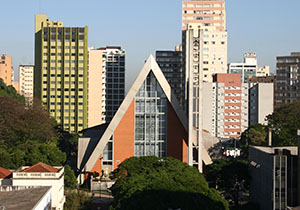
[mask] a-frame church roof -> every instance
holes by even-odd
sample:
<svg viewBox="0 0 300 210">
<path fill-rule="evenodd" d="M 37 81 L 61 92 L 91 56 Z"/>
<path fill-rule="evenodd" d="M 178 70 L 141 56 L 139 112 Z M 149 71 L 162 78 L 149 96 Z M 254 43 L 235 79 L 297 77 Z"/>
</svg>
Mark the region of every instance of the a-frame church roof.
<svg viewBox="0 0 300 210">
<path fill-rule="evenodd" d="M 82 171 L 84 166 L 86 171 L 90 171 L 93 167 L 101 154 L 102 154 L 104 149 L 110 138 L 113 134 L 130 105 L 140 88 L 146 79 L 149 73 L 152 72 L 157 80 L 174 110 L 181 122 L 186 131 L 188 132 L 187 123 L 187 118 L 184 112 L 180 106 L 175 94 L 172 93 L 171 88 L 160 68 L 152 55 L 150 55 L 136 79 L 122 103 L 121 105 L 98 142 L 94 150 L 88 159 L 86 163 L 81 164 L 79 170 Z M 207 155 L 207 151 L 205 150 L 205 151 Z"/>
</svg>

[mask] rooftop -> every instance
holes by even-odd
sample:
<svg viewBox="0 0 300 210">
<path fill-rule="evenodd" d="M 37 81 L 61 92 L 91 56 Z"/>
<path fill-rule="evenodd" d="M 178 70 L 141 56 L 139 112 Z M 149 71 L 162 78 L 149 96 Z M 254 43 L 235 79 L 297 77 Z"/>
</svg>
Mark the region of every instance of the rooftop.
<svg viewBox="0 0 300 210">
<path fill-rule="evenodd" d="M 10 175 L 11 175 L 12 172 L 4 168 L 0 167 L 0 178 L 2 179 L 8 177 Z"/>
<path fill-rule="evenodd" d="M 23 169 L 22 172 L 58 172 L 59 170 L 59 169 L 46 164 L 41 162 L 38 163 L 30 167 Z"/>
<path fill-rule="evenodd" d="M 0 207 L 6 207 L 3 209 L 12 210 L 21 210 L 19 209 L 26 210 L 32 210 L 40 201 L 50 189 L 52 187 L 37 187 L 39 188 L 34 188 L 18 190 L 2 191 L 0 193 Z"/>
<path fill-rule="evenodd" d="M 274 154 L 276 149 L 282 150 L 285 149 L 290 151 L 292 155 L 297 155 L 298 153 L 298 148 L 297 146 L 293 146 L 279 147 L 273 147 L 257 146 L 250 146 L 252 147 L 263 152 L 271 154 Z"/>
</svg>

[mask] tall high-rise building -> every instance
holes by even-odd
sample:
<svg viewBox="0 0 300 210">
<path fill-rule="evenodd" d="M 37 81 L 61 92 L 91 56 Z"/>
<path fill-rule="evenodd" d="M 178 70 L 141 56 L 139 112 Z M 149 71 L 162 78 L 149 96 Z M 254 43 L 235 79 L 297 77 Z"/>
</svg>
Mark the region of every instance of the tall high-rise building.
<svg viewBox="0 0 300 210">
<path fill-rule="evenodd" d="M 63 23 L 59 21 L 50 21 L 45 14 L 39 14 L 35 16 L 35 60 L 34 83 L 34 95 L 40 100 L 50 113 L 51 116 L 55 118 L 62 128 L 71 132 L 77 132 L 87 127 L 87 123 L 88 71 L 88 27 L 63 27 Z"/>
<path fill-rule="evenodd" d="M 32 102 L 33 98 L 34 84 L 34 66 L 32 65 L 19 65 L 19 93 L 24 96 L 27 103 L 28 103 Z"/>
<path fill-rule="evenodd" d="M 182 0 L 182 26 L 183 66 L 185 73 L 185 85 L 186 91 L 185 98 L 187 101 L 189 148 L 189 164 L 197 167 L 201 173 L 203 169 L 202 150 L 203 141 L 202 139 L 203 121 L 203 95 L 202 91 L 203 87 L 203 82 L 212 82 L 214 73 L 227 73 L 227 38 L 226 21 L 225 0 L 204 0 L 200 1 L 194 0 Z"/>
<path fill-rule="evenodd" d="M 201 40 L 202 45 L 201 50 L 201 59 L 203 75 L 203 81 L 212 82 L 213 78 L 212 79 L 213 74 L 218 73 L 227 73 L 227 38 L 226 21 L 225 0 L 204 0 L 200 1 L 194 0 L 183 0 L 182 5 L 182 19 L 183 41 L 183 46 L 185 45 L 186 37 L 186 33 L 191 27 L 198 28 L 202 31 Z M 184 55 L 191 52 L 185 52 L 186 48 L 184 46 L 183 51 Z"/>
<path fill-rule="evenodd" d="M 300 52 L 291 53 L 291 55 L 289 56 L 281 56 L 277 57 L 276 80 L 276 107 L 277 107 L 297 101 L 300 99 L 300 81 L 299 83 L 300 77 Z"/>
<path fill-rule="evenodd" d="M 0 57 L 0 77 L 4 82 L 7 85 L 12 85 L 13 83 L 13 72 L 12 61 L 12 57 L 4 54 Z"/>
<path fill-rule="evenodd" d="M 182 108 L 186 107 L 185 106 L 185 97 L 184 99 L 185 91 L 185 75 L 182 66 L 182 51 L 180 46 L 176 46 L 175 51 L 167 50 L 160 50 L 156 51 L 156 60 L 163 73 L 170 85 L 172 90 L 176 96 Z"/>
<path fill-rule="evenodd" d="M 105 104 L 105 109 L 103 110 L 105 114 L 105 122 L 110 122 L 121 104 L 124 98 L 125 94 L 125 50 L 121 49 L 121 47 L 117 46 L 109 46 L 107 47 L 99 48 L 102 54 L 102 73 L 103 71 L 102 79 L 103 83 L 102 86 L 105 90 L 102 96 L 104 99 L 101 104 Z"/>
<path fill-rule="evenodd" d="M 120 47 L 107 46 L 107 47 L 98 49 L 90 48 L 89 51 L 89 88 L 88 105 L 89 103 L 88 112 L 88 127 L 96 126 L 103 123 L 110 122 L 114 115 L 118 109 L 124 98 L 125 92 L 125 50 Z"/>
</svg>

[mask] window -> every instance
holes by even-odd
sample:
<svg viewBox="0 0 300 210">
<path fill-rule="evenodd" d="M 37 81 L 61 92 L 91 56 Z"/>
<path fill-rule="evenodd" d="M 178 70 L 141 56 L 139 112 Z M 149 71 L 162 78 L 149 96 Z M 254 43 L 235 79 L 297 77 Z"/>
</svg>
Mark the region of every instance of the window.
<svg viewBox="0 0 300 210">
<path fill-rule="evenodd" d="M 135 156 L 143 156 L 154 155 L 160 157 L 166 156 L 166 130 L 167 100 L 165 95 L 153 74 L 154 73 L 150 73 L 138 92 L 135 97 Z"/>
</svg>

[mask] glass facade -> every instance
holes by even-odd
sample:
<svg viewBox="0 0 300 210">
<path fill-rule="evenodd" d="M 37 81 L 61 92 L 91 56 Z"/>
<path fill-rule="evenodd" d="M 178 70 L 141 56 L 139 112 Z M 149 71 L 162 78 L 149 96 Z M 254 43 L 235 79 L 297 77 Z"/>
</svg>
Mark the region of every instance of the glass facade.
<svg viewBox="0 0 300 210">
<path fill-rule="evenodd" d="M 151 71 L 137 93 L 135 97 L 135 156 L 155 156 L 162 157 L 166 156 L 167 130 L 167 98 L 158 82 Z"/>
</svg>

